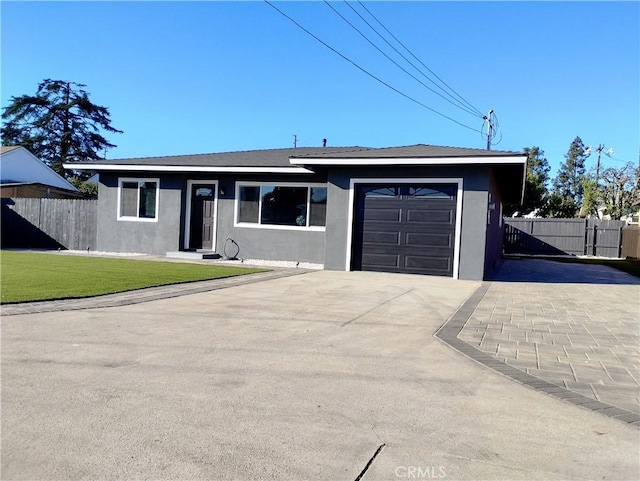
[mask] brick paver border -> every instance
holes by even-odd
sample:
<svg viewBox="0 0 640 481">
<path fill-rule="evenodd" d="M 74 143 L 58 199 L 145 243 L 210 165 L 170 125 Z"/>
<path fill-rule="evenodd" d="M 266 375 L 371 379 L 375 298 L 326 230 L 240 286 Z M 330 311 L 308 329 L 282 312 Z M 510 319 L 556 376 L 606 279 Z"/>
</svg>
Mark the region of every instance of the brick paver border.
<svg viewBox="0 0 640 481">
<path fill-rule="evenodd" d="M 226 288 L 297 275 L 310 271 L 297 268 L 296 270 L 276 270 L 209 280 L 153 287 L 94 297 L 35 302 L 27 303 L 3 304 L 0 308 L 0 314 L 3 316 L 76 310 L 99 308 L 118 307 L 193 294 L 201 293 Z"/>
<path fill-rule="evenodd" d="M 590 410 L 640 428 L 640 415 L 596 400 L 545 380 L 540 379 L 493 357 L 458 338 L 459 334 L 492 284 L 491 282 L 484 282 L 435 334 L 436 337 L 457 351 L 477 362 L 515 381 L 559 399 Z"/>
</svg>

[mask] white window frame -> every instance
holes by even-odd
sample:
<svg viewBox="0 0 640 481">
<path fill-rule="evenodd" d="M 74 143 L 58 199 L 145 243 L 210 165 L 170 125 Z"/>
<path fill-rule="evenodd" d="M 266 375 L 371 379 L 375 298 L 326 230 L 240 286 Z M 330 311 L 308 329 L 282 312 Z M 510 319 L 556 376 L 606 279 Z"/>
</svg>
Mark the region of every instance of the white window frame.
<svg viewBox="0 0 640 481">
<path fill-rule="evenodd" d="M 463 189 L 463 178 L 350 178 L 349 197 L 349 207 L 348 214 L 346 256 L 345 271 L 351 271 L 354 214 L 355 204 L 355 187 L 359 184 L 451 184 L 457 185 L 456 214 L 454 245 L 453 272 L 453 279 L 459 279 L 459 268 L 461 233 L 462 211 Z"/>
<path fill-rule="evenodd" d="M 189 248 L 190 234 L 191 211 L 192 193 L 192 186 L 201 184 L 206 185 L 215 185 L 214 200 L 214 222 L 212 236 L 213 236 L 212 245 L 212 251 L 216 251 L 216 242 L 218 218 L 218 201 L 219 191 L 218 180 L 212 180 L 188 179 L 187 184 L 186 206 L 185 213 L 184 249 L 186 250 Z"/>
<path fill-rule="evenodd" d="M 120 221 L 145 222 L 158 222 L 159 214 L 160 183 L 160 178 L 135 178 L 123 177 L 118 179 L 117 208 L 117 220 Z M 137 213 L 139 212 L 140 194 L 140 183 L 152 182 L 156 182 L 155 214 L 155 218 L 147 218 L 136 216 L 121 216 L 121 199 L 123 183 L 132 182 L 138 183 Z"/>
<path fill-rule="evenodd" d="M 261 224 L 262 210 L 262 197 L 260 194 L 258 212 L 258 223 L 239 222 L 240 187 L 259 187 L 266 186 L 308 188 L 307 201 L 307 225 L 310 221 L 310 188 L 328 188 L 328 185 L 324 183 L 308 183 L 280 182 L 276 181 L 270 182 L 240 181 L 236 181 L 235 186 L 234 227 L 247 228 L 282 230 L 311 231 L 324 232 L 326 229 L 326 217 L 325 220 L 325 226 L 312 226 L 308 225 L 304 226 L 275 225 L 271 224 Z"/>
</svg>

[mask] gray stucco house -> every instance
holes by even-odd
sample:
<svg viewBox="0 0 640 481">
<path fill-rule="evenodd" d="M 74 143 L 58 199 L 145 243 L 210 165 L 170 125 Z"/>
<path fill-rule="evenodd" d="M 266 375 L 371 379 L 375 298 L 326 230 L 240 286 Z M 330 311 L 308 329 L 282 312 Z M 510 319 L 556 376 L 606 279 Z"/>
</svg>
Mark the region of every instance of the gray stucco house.
<svg viewBox="0 0 640 481">
<path fill-rule="evenodd" d="M 177 251 L 202 250 L 237 256 L 244 259 L 287 262 L 335 270 L 366 270 L 437 275 L 476 280 L 483 279 L 495 266 L 502 254 L 502 203 L 519 204 L 522 200 L 527 157 L 523 153 L 421 145 L 380 148 L 350 147 L 297 148 L 70 163 L 65 168 L 99 171 L 98 251 L 164 254 Z"/>
</svg>

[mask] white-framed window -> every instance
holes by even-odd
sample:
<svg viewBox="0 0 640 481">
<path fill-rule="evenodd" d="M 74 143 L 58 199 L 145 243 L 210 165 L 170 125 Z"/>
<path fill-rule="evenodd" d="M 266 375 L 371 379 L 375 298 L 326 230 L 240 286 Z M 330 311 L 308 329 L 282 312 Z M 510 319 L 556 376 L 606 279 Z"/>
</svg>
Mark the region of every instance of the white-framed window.
<svg viewBox="0 0 640 481">
<path fill-rule="evenodd" d="M 129 221 L 157 222 L 158 216 L 159 186 L 159 179 L 155 178 L 119 178 L 118 187 L 118 220 Z"/>
<path fill-rule="evenodd" d="M 327 188 L 326 184 L 263 183 L 259 182 L 236 182 L 235 225 L 242 227 L 256 227 L 278 229 L 324 230 L 326 223 L 326 212 Z"/>
</svg>

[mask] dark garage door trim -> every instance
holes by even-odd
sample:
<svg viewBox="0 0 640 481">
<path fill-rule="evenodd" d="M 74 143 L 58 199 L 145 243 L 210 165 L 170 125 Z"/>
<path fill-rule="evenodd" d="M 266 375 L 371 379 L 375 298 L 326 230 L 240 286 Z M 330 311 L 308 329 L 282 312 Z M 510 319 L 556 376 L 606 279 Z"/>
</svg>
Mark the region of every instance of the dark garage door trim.
<svg viewBox="0 0 640 481">
<path fill-rule="evenodd" d="M 346 261 L 345 270 L 350 272 L 352 261 L 352 253 L 354 238 L 354 217 L 356 197 L 356 185 L 379 184 L 457 184 L 457 189 L 454 250 L 453 265 L 453 278 L 458 280 L 459 268 L 461 233 L 463 186 L 463 178 L 353 178 L 350 180 L 349 197 L 349 208 L 347 238 Z"/>
</svg>

